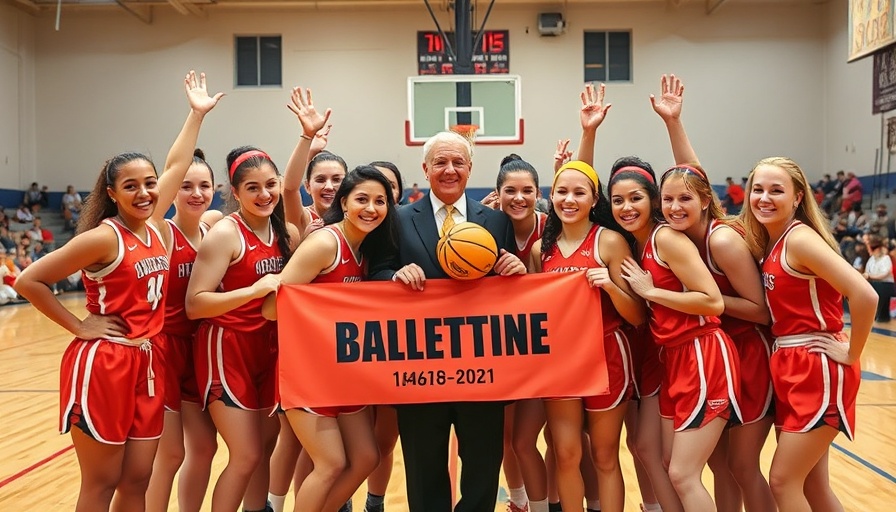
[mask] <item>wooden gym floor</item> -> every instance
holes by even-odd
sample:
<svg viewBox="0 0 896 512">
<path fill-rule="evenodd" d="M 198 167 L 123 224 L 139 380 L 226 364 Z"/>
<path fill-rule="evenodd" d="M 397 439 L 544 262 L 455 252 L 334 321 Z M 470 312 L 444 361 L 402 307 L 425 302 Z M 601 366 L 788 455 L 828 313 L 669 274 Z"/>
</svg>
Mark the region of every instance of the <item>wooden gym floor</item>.
<svg viewBox="0 0 896 512">
<path fill-rule="evenodd" d="M 69 437 L 58 435 L 58 372 L 61 355 L 71 338 L 69 334 L 39 314 L 28 304 L 0 306 L 0 448 L 0 510 L 73 510 L 80 482 L 77 462 Z M 857 440 L 851 443 L 841 435 L 835 441 L 831 451 L 831 478 L 834 489 L 848 511 L 891 512 L 896 504 L 896 356 L 896 320 L 888 324 L 877 324 L 863 355 L 863 379 L 857 406 Z M 385 508 L 391 512 L 406 511 L 403 466 L 398 452 Z M 637 511 L 640 500 L 629 453 L 623 444 L 622 460 L 627 492 L 626 510 Z M 67 294 L 61 298 L 66 306 L 83 317 L 84 294 Z M 222 442 L 213 470 L 213 479 L 224 465 L 227 449 Z M 771 436 L 763 453 L 763 468 L 767 471 L 774 449 L 774 440 Z M 354 497 L 354 509 L 362 512 L 366 490 L 363 486 Z M 506 485 L 502 479 L 500 499 L 506 498 Z M 704 480 L 711 483 L 711 475 L 707 469 Z M 503 503 L 498 503 L 495 510 L 504 511 Z M 207 499 L 203 510 L 210 509 Z M 173 498 L 171 510 L 177 509 Z"/>
</svg>

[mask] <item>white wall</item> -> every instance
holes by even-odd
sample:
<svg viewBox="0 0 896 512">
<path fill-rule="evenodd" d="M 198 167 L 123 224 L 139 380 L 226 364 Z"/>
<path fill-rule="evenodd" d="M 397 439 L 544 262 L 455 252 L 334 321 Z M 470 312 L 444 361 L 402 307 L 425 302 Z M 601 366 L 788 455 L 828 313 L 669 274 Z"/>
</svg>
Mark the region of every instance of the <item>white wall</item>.
<svg viewBox="0 0 896 512">
<path fill-rule="evenodd" d="M 206 18 L 186 17 L 164 7 L 155 8 L 153 24 L 147 25 L 121 10 L 63 12 L 61 32 L 54 32 L 52 15 L 32 20 L 36 50 L 34 82 L 36 147 L 28 149 L 34 163 L 23 156 L 19 181 L 6 186 L 23 186 L 34 175 L 57 191 L 69 183 L 89 189 L 103 160 L 126 149 L 147 151 L 159 167 L 188 110 L 180 84 L 183 73 L 192 67 L 209 73 L 211 89 L 228 95 L 207 120 L 199 142 L 222 177 L 224 154 L 235 145 L 255 144 L 268 151 L 283 168 L 298 134 L 295 118 L 285 109 L 290 84 L 314 87 L 316 104 L 335 109 L 331 147 L 353 165 L 376 159 L 394 160 L 404 171 L 407 182 L 422 181 L 420 148 L 404 146 L 403 127 L 406 116 L 406 78 L 415 73 L 415 31 L 434 29 L 423 5 L 406 9 L 297 10 L 271 11 L 214 10 Z M 563 136 L 578 141 L 578 94 L 582 87 L 582 31 L 588 29 L 633 29 L 634 83 L 608 85 L 608 97 L 614 106 L 598 138 L 597 166 L 603 175 L 616 157 L 637 153 L 661 169 L 672 163 L 663 126 L 648 105 L 648 94 L 659 92 L 659 74 L 674 71 L 687 81 L 684 121 L 713 182 L 722 183 L 726 175 L 743 176 L 759 158 L 779 153 L 794 157 L 812 176 L 847 166 L 838 159 L 834 143 L 855 132 L 856 156 L 865 153 L 863 131 L 844 126 L 831 129 L 841 118 L 861 126 L 868 124 L 870 99 L 857 102 L 863 110 L 853 113 L 853 91 L 869 80 L 864 63 L 845 65 L 845 0 L 831 0 L 828 5 L 729 2 L 707 17 L 700 3 L 667 9 L 665 2 L 628 5 L 571 5 L 566 13 L 571 28 L 558 38 L 539 38 L 536 28 L 537 7 L 495 5 L 487 28 L 510 30 L 511 71 L 522 76 L 526 143 L 522 146 L 478 147 L 471 186 L 492 187 L 498 160 L 513 151 L 535 163 L 547 183 L 555 141 Z M 285 87 L 259 90 L 233 89 L 233 34 L 283 34 Z M 842 4 L 842 20 L 831 19 L 837 3 Z M 440 22 L 449 26 L 450 14 L 440 12 Z M 6 38 L 7 26 L 0 23 L 0 37 Z"/>
<path fill-rule="evenodd" d="M 0 4 L 0 188 L 19 188 L 21 184 L 33 181 L 35 170 L 34 70 L 34 61 L 33 18 L 6 4 Z"/>
<path fill-rule="evenodd" d="M 851 63 L 846 62 L 848 50 L 848 12 L 846 0 L 837 0 L 829 3 L 826 9 L 825 68 L 824 78 L 825 132 L 824 141 L 825 169 L 832 174 L 838 170 L 853 170 L 861 176 L 874 174 L 875 152 L 881 147 L 881 115 L 872 115 L 872 68 L 873 60 L 870 56 Z"/>
</svg>

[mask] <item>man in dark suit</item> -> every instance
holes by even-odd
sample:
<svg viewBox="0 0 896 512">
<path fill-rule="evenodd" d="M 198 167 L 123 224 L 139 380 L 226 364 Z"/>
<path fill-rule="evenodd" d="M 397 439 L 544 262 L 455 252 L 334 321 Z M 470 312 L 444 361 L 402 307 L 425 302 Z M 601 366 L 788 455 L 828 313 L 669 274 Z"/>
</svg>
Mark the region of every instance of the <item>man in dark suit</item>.
<svg viewBox="0 0 896 512">
<path fill-rule="evenodd" d="M 451 492 L 448 469 L 449 432 L 453 423 L 458 440 L 458 451 L 462 464 L 460 499 L 455 512 L 489 512 L 494 510 L 497 495 L 498 479 L 503 453 L 503 422 L 504 402 L 450 402 L 398 406 L 399 429 L 405 465 L 410 512 L 451 512 Z M 525 265 L 511 252 L 515 245 L 512 227 L 507 216 L 466 197 L 465 188 L 472 169 L 472 149 L 469 141 L 456 133 L 442 132 L 429 139 L 424 146 L 424 174 L 430 185 L 430 192 L 421 199 L 398 210 L 399 234 L 399 252 L 387 261 L 372 262 L 371 274 L 374 279 L 399 281 L 417 290 L 423 290 L 426 279 L 448 278 L 437 262 L 436 246 L 444 228 L 465 221 L 473 222 L 487 228 L 498 244 L 500 256 L 492 272 L 499 275 L 525 274 Z"/>
</svg>

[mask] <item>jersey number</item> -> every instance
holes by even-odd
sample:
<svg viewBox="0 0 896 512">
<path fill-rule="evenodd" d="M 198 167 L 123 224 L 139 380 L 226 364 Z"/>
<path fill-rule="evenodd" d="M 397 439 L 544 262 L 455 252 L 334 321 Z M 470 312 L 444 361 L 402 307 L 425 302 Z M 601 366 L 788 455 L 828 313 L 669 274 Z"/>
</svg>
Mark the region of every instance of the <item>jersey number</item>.
<svg viewBox="0 0 896 512">
<path fill-rule="evenodd" d="M 147 301 L 151 304 L 151 308 L 154 312 L 162 298 L 163 292 L 162 293 L 164 275 L 157 275 L 159 276 L 154 276 L 149 279 L 147 285 L 148 289 L 147 294 Z"/>
</svg>

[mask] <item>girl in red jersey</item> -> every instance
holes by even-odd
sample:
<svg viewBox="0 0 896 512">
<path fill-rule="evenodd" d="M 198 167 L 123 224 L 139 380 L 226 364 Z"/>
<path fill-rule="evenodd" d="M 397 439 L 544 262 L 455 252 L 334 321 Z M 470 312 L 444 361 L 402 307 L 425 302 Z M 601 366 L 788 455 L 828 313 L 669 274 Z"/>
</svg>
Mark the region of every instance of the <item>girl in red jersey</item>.
<svg viewBox="0 0 896 512">
<path fill-rule="evenodd" d="M 147 509 L 151 511 L 167 511 L 174 477 L 183 463 L 178 486 L 178 503 L 181 511 L 198 511 L 204 498 L 210 474 L 212 460 L 217 448 L 216 431 L 209 415 L 200 408 L 193 361 L 193 337 L 198 323 L 187 318 L 184 306 L 185 295 L 197 249 L 208 227 L 221 217 L 220 211 L 208 211 L 214 191 L 214 176 L 201 151 L 195 148 L 202 118 L 222 95 L 208 98 L 204 75 L 200 75 L 199 86 L 190 98 L 192 110 L 182 134 L 169 153 L 168 162 L 188 169 L 174 197 L 175 215 L 169 220 L 164 219 L 165 209 L 157 208 L 152 219 L 167 247 L 171 270 L 166 286 L 165 322 L 163 330 L 155 340 L 157 361 L 165 368 L 165 424 L 147 493 Z M 175 176 L 165 173 L 160 179 L 160 190 L 171 189 L 167 184 Z M 195 113 L 202 115 L 194 120 Z"/>
<path fill-rule="evenodd" d="M 176 159 L 166 163 L 166 186 L 161 189 L 153 163 L 141 153 L 124 153 L 107 161 L 81 214 L 76 238 L 32 265 L 18 278 L 15 289 L 39 310 L 76 336 L 64 354 L 61 372 L 61 432 L 71 432 L 81 471 L 81 485 L 76 511 L 108 510 L 111 503 L 117 509 L 144 505 L 147 484 L 163 424 L 163 370 L 153 356 L 151 339 L 161 331 L 164 319 L 164 293 L 170 264 L 159 232 L 149 223 L 155 209 L 167 210 L 188 167 Z M 81 268 L 83 273 L 89 314 L 82 321 L 63 307 L 55 297 L 50 286 Z M 200 87 L 192 71 L 184 80 L 192 110 L 172 152 L 189 141 L 205 113 L 212 108 L 219 97 L 208 98 L 203 78 Z"/>
<path fill-rule="evenodd" d="M 772 397 L 771 377 L 769 368 L 770 344 L 766 334 L 770 318 L 764 298 L 759 270 L 742 235 L 725 221 L 722 207 L 697 159 L 680 119 L 684 87 L 678 77 L 662 75 L 662 98 L 657 101 L 651 96 L 653 107 L 663 120 L 668 130 L 676 165 L 664 173 L 660 181 L 663 216 L 673 229 L 685 233 L 698 248 L 702 258 L 723 295 L 725 313 L 720 317 L 722 330 L 733 340 L 742 367 L 751 371 L 741 373 L 741 406 L 743 425 L 736 425 L 724 434 L 709 462 L 713 470 L 716 505 L 720 511 L 741 510 L 741 493 L 746 512 L 774 510 L 774 500 L 767 482 L 760 470 L 760 453 L 768 435 L 772 421 L 771 401 Z"/>
<path fill-rule="evenodd" d="M 237 510 L 242 499 L 245 510 L 265 510 L 268 490 L 269 460 L 279 428 L 278 420 L 269 416 L 275 404 L 276 325 L 261 316 L 263 298 L 279 287 L 279 273 L 299 237 L 298 229 L 284 220 L 279 176 L 276 166 L 266 153 L 251 147 L 239 147 L 226 156 L 232 195 L 240 207 L 210 229 L 199 249 L 187 291 L 186 309 L 189 319 L 203 319 L 196 336 L 195 367 L 203 406 L 208 408 L 216 427 L 230 450 L 228 463 L 216 483 L 212 499 L 212 510 Z"/>
<path fill-rule="evenodd" d="M 805 175 L 798 165 L 787 157 L 761 159 L 748 179 L 749 205 L 741 214 L 747 241 L 757 259 L 761 258 L 766 299 L 771 311 L 775 350 L 770 360 L 775 397 L 775 424 L 779 431 L 777 448 L 771 465 L 769 481 L 780 512 L 843 509 L 830 487 L 828 477 L 828 450 L 839 430 L 852 440 L 855 424 L 855 405 L 860 379 L 860 356 L 872 327 L 878 297 L 868 282 L 839 255 L 838 248 L 817 205 Z M 843 334 L 842 299 L 848 299 L 851 316 L 850 335 Z"/>
<path fill-rule="evenodd" d="M 325 215 L 326 226 L 310 234 L 297 250 L 281 277 L 284 284 L 325 283 L 348 283 L 362 280 L 366 273 L 366 261 L 370 254 L 395 251 L 394 199 L 389 182 L 382 173 L 370 166 L 360 166 L 349 173 L 336 194 L 332 208 Z M 297 408 L 287 409 L 286 414 L 295 433 L 313 462 L 315 468 L 304 480 L 296 495 L 297 510 L 335 510 L 345 503 L 379 462 L 371 415 L 365 406 L 351 407 Z M 266 300 L 264 310 L 266 318 L 276 318 L 276 304 L 273 297 Z"/>
<path fill-rule="evenodd" d="M 622 511 L 624 506 L 624 485 L 618 456 L 621 429 L 628 401 L 634 394 L 630 353 L 627 340 L 621 329 L 624 320 L 634 325 L 642 324 L 646 318 L 644 302 L 635 295 L 622 277 L 621 270 L 624 260 L 631 257 L 629 246 L 611 215 L 596 174 L 591 166 L 581 161 L 573 161 L 564 165 L 555 175 L 551 193 L 552 207 L 542 239 L 531 249 L 535 270 L 547 272 L 567 272 L 584 270 L 590 285 L 599 289 L 602 296 L 603 338 L 610 388 L 609 395 L 571 399 L 554 399 L 545 401 L 547 420 L 552 434 L 557 462 L 557 476 L 561 502 L 565 511 L 583 510 L 584 487 L 579 466 L 581 455 L 581 427 L 583 423 L 583 403 L 592 447 L 592 456 L 598 471 L 599 493 L 602 510 Z"/>
<path fill-rule="evenodd" d="M 727 337 L 720 330 L 717 315 L 724 311 L 723 298 L 709 271 L 703 263 L 698 250 L 686 236 L 660 223 L 659 192 L 652 175 L 639 166 L 617 170 L 609 184 L 614 216 L 622 227 L 634 235 L 640 255 L 640 264 L 629 258 L 623 264 L 623 275 L 637 294 L 647 299 L 650 307 L 650 327 L 654 340 L 663 350 L 665 368 L 660 393 L 660 412 L 662 416 L 664 458 L 669 461 L 668 474 L 685 510 L 699 511 L 712 510 L 715 504 L 700 480 L 702 471 L 729 419 L 739 420 L 739 407 L 737 403 L 737 369 L 736 356 Z"/>
</svg>

